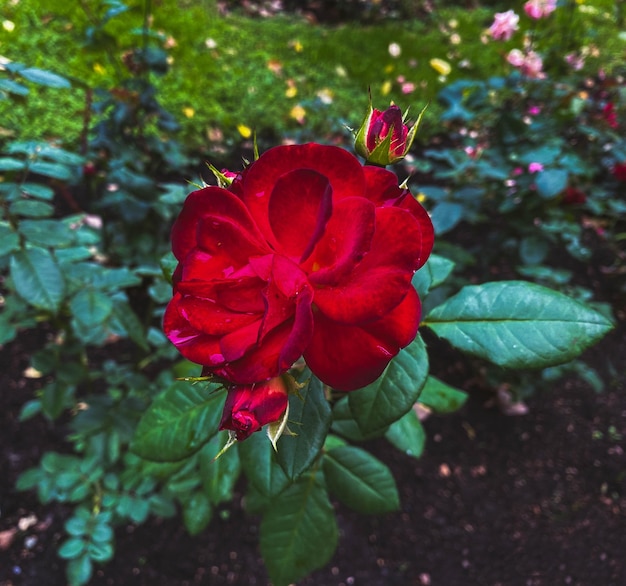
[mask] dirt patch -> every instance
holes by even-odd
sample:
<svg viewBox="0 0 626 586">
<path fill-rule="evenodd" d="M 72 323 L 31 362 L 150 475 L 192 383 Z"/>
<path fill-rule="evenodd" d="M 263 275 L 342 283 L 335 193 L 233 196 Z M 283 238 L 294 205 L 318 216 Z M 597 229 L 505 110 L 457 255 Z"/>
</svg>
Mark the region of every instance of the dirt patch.
<svg viewBox="0 0 626 586">
<path fill-rule="evenodd" d="M 333 585 L 550 586 L 557 584 L 619 586 L 626 584 L 624 548 L 626 541 L 626 455 L 622 446 L 626 431 L 626 393 L 623 360 L 626 350 L 626 328 L 621 327 L 584 356 L 603 373 L 608 389 L 599 395 L 578 379 L 561 380 L 550 392 L 538 393 L 528 401 L 529 414 L 512 418 L 489 406 L 491 395 L 474 388 L 466 406 L 458 413 L 425 421 L 429 439 L 424 457 L 419 462 L 392 449 L 383 439 L 370 442 L 366 447 L 390 465 L 400 488 L 402 511 L 379 517 L 360 516 L 340 505 L 336 507 L 341 535 L 339 547 L 329 566 L 301 582 L 306 585 Z M 24 378 L 29 346 L 39 341 L 26 334 L 4 349 L 0 417 L 0 503 L 2 507 L 0 534 L 9 540 L 0 551 L 0 585 L 64 586 L 64 568 L 55 553 L 69 509 L 58 505 L 40 505 L 33 493 L 17 493 L 13 487 L 17 474 L 36 463 L 44 450 L 64 449 L 62 430 L 36 418 L 20 425 L 16 418 L 23 403 L 32 397 L 37 383 Z M 208 529 L 195 539 L 186 535 L 179 520 L 152 519 L 144 525 L 119 527 L 116 534 L 115 560 L 97 570 L 93 585 L 182 586 L 196 584 L 267 585 L 258 547 L 258 518 L 245 516 L 240 490 L 233 502 L 218 511 Z M 451 364 L 457 378 L 466 375 L 445 355 L 440 360 Z"/>
</svg>

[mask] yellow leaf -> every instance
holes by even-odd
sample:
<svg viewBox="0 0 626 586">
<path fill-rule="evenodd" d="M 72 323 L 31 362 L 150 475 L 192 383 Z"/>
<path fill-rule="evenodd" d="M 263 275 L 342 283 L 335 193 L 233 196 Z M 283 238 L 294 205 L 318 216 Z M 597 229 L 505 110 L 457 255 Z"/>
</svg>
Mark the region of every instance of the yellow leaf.
<svg viewBox="0 0 626 586">
<path fill-rule="evenodd" d="M 242 137 L 247 139 L 248 137 L 249 139 L 252 134 L 252 130 L 247 126 L 243 124 L 238 124 L 237 129 Z"/>
<path fill-rule="evenodd" d="M 450 74 L 451 70 L 451 65 L 446 61 L 438 58 L 434 58 L 429 61 L 431 67 L 441 75 L 446 76 Z"/>
</svg>

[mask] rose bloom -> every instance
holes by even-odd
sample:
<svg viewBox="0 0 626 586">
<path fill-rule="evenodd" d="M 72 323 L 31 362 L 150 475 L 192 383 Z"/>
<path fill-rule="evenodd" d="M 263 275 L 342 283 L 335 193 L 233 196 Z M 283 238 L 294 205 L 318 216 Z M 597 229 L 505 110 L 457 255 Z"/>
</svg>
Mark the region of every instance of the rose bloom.
<svg viewBox="0 0 626 586">
<path fill-rule="evenodd" d="M 552 13 L 557 8 L 557 0 L 528 0 L 524 5 L 524 10 L 528 16 L 534 19 L 540 19 L 545 17 Z"/>
<path fill-rule="evenodd" d="M 375 381 L 392 358 L 415 338 L 420 320 L 420 301 L 410 282 L 415 271 L 425 263 L 433 246 L 433 229 L 429 216 L 408 190 L 398 187 L 396 175 L 378 166 L 363 166 L 356 157 L 339 147 L 310 144 L 273 147 L 246 168 L 227 188 L 212 186 L 190 193 L 172 229 L 172 249 L 179 262 L 173 276 L 173 296 L 164 314 L 164 331 L 185 358 L 204 366 L 203 373 L 215 375 L 236 384 L 247 385 L 267 380 L 286 371 L 302 355 L 317 378 L 330 386 L 349 392 Z"/>
<path fill-rule="evenodd" d="M 626 182 L 626 162 L 621 162 L 619 163 L 615 163 L 613 167 L 612 172 L 615 178 L 619 181 Z"/>
<path fill-rule="evenodd" d="M 587 198 L 586 194 L 580 189 L 569 186 L 564 190 L 562 199 L 562 203 L 566 205 L 570 205 L 583 204 L 586 202 Z"/>
<path fill-rule="evenodd" d="M 494 16 L 494 21 L 488 30 L 488 32 L 494 39 L 507 41 L 511 38 L 513 34 L 518 28 L 519 16 L 512 10 L 501 13 L 496 13 Z"/>
<path fill-rule="evenodd" d="M 542 72 L 543 62 L 540 56 L 535 51 L 530 50 L 525 53 L 518 49 L 512 49 L 507 56 L 507 61 L 512 65 L 520 69 L 520 72 L 530 78 L 541 79 L 545 78 L 545 73 Z"/>
<path fill-rule="evenodd" d="M 615 129 L 619 127 L 617 115 L 613 102 L 607 102 L 604 106 L 602 110 L 603 118 L 607 122 L 608 126 Z"/>
</svg>

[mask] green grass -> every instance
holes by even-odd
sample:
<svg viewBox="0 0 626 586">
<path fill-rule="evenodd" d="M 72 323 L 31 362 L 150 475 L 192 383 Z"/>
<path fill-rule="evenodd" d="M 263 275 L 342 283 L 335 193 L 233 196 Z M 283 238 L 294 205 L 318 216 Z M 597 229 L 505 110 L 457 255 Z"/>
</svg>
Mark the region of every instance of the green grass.
<svg viewBox="0 0 626 586">
<path fill-rule="evenodd" d="M 217 16 L 211 1 L 165 0 L 154 4 L 152 31 L 162 31 L 177 42 L 169 51 L 173 61 L 169 74 L 155 80 L 161 101 L 183 124 L 182 138 L 190 148 L 203 148 L 210 129 L 220 129 L 228 145 L 242 140 L 236 127 L 241 123 L 273 138 L 281 136 L 305 139 L 341 131 L 342 124 L 358 126 L 367 106 L 367 88 L 371 87 L 375 105 L 383 108 L 391 99 L 404 108 L 410 105 L 415 114 L 438 93 L 444 83 L 463 77 L 482 78 L 508 71 L 502 55 L 517 42 L 483 44 L 479 38 L 492 19 L 491 10 L 444 10 L 427 21 L 392 22 L 366 27 L 349 26 L 323 27 L 284 17 L 262 20 Z M 0 56 L 52 71 L 97 87 L 113 88 L 125 73 L 118 59 L 124 50 L 142 43 L 132 29 L 141 29 L 143 18 L 140 0 L 133 0 L 136 8 L 111 21 L 106 28 L 115 43 L 112 61 L 103 50 L 88 50 L 84 42 L 89 20 L 77 2 L 48 0 L 42 9 L 40 0 L 23 0 L 0 10 L 0 20 L 11 20 L 16 26 L 11 33 L 0 27 Z M 25 103 L 0 102 L 0 126 L 17 138 L 54 137 L 72 143 L 80 134 L 84 109 L 84 92 L 76 85 L 71 91 L 33 87 Z M 590 35 L 605 39 L 603 53 L 607 65 L 616 62 L 623 44 L 611 19 L 601 12 L 593 18 Z M 445 80 L 428 63 L 432 57 L 448 60 L 453 70 Z M 438 106 L 432 105 L 423 130 L 425 134 L 436 131 Z M 402 93 L 396 79 L 399 75 L 416 84 L 417 88 L 410 96 Z M 298 123 L 289 113 L 298 104 L 306 111 L 305 124 Z M 392 41 L 403 47 L 399 58 L 390 57 L 388 48 Z M 326 106 L 317 95 L 323 89 L 333 102 Z M 453 45 L 450 34 L 457 32 L 462 42 Z M 296 95 L 287 95 L 290 85 L 297 89 Z M 212 39 L 216 48 L 207 48 L 206 39 Z M 273 72 L 268 65 L 280 66 L 280 72 Z M 596 0 L 595 5 L 606 4 L 605 0 Z"/>
</svg>

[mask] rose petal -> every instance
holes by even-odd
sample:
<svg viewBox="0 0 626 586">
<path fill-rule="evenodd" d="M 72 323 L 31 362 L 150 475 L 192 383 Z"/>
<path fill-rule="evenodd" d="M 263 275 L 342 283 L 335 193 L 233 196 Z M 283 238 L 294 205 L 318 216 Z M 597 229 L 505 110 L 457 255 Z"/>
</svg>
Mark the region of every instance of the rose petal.
<svg viewBox="0 0 626 586">
<path fill-rule="evenodd" d="M 278 179 L 269 199 L 268 212 L 270 226 L 284 254 L 300 262 L 305 261 L 311 253 L 315 245 L 322 236 L 332 212 L 332 188 L 327 178 L 319 173 L 309 169 L 298 169 L 287 173 Z"/>
<path fill-rule="evenodd" d="M 263 254 L 268 251 L 267 244 L 258 238 L 253 232 L 230 219 L 209 214 L 199 220 L 197 226 L 197 244 L 199 248 L 213 255 L 223 255 L 228 257 L 232 262 L 233 267 L 240 267 L 246 264 L 249 257 Z"/>
<path fill-rule="evenodd" d="M 363 198 L 345 198 L 336 203 L 325 233 L 318 243 L 308 261 L 302 267 L 308 272 L 311 283 L 322 285 L 336 284 L 346 277 L 363 258 L 370 248 L 374 233 L 376 218 L 375 208 L 373 204 Z"/>
<path fill-rule="evenodd" d="M 181 296 L 178 306 L 178 310 L 181 317 L 189 323 L 191 327 L 203 333 L 215 336 L 224 335 L 232 331 L 246 326 L 255 321 L 259 321 L 259 316 L 257 315 L 232 311 L 210 300 L 191 296 Z"/>
<path fill-rule="evenodd" d="M 358 324 L 382 317 L 400 303 L 406 294 L 419 259 L 419 250 L 412 246 L 407 246 L 407 242 L 419 242 L 420 236 L 419 226 L 411 214 L 396 207 L 376 208 L 376 228 L 371 248 L 360 263 L 344 278 L 338 283 L 315 288 L 314 302 L 321 312 L 333 320 L 347 324 Z M 312 284 L 317 284 L 314 274 L 311 278 Z"/>
<path fill-rule="evenodd" d="M 250 384 L 269 379 L 286 371 L 301 355 L 311 335 L 305 337 L 292 335 L 292 331 L 297 331 L 294 321 L 289 320 L 272 330 L 256 345 L 250 348 L 239 360 L 225 364 L 219 368 L 214 369 L 214 373 L 238 384 Z M 310 312 L 310 306 L 302 305 L 302 313 Z M 302 320 L 306 330 L 306 318 Z M 312 322 L 312 315 L 309 320 Z"/>
<path fill-rule="evenodd" d="M 268 209 L 270 196 L 279 178 L 289 172 L 298 169 L 309 169 L 317 172 L 328 178 L 333 191 L 333 203 L 345 197 L 362 196 L 366 187 L 361 163 L 349 152 L 338 147 L 309 143 L 301 145 L 278 146 L 270 149 L 261 155 L 246 171 L 242 179 L 243 199 L 260 230 L 269 241 L 275 241 L 268 217 Z"/>
<path fill-rule="evenodd" d="M 419 245 L 416 240 L 414 244 L 419 251 L 416 269 L 418 269 L 424 265 L 431 253 L 434 243 L 434 228 L 432 222 L 428 213 L 410 193 L 396 206 L 410 212 L 418 223 L 420 232 Z"/>
<path fill-rule="evenodd" d="M 340 324 L 330 320 L 320 313 L 315 315 L 314 333 L 311 342 L 304 353 L 304 358 L 314 374 L 323 382 L 338 390 L 349 391 L 364 387 L 377 379 L 394 356 L 414 339 L 418 328 L 420 316 L 420 301 L 414 290 L 410 289 L 404 300 L 392 311 L 381 319 L 361 327 Z"/>
<path fill-rule="evenodd" d="M 219 345 L 219 338 L 202 332 L 193 327 L 181 316 L 179 309 L 180 295 L 176 293 L 165 310 L 163 321 L 163 329 L 166 335 L 184 357 L 193 362 L 207 366 L 216 366 L 224 363 L 224 358 Z"/>
<path fill-rule="evenodd" d="M 389 190 L 393 190 L 395 196 L 396 190 L 403 191 L 398 186 L 398 178 L 394 173 L 384 168 L 371 165 L 363 167 L 366 183 L 366 191 L 364 195 L 377 206 L 381 206 L 390 198 L 388 194 Z"/>
<path fill-rule="evenodd" d="M 210 186 L 193 192 L 188 196 L 180 213 L 172 228 L 171 237 L 173 253 L 178 260 L 182 260 L 197 244 L 197 235 L 198 225 L 202 219 L 208 216 L 230 222 L 238 225 L 252 236 L 262 241 L 262 238 L 250 214 L 241 200 L 234 194 L 222 188 L 215 186 Z"/>
</svg>

